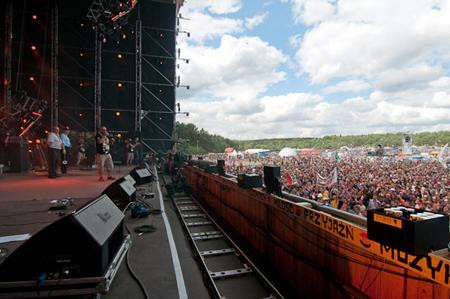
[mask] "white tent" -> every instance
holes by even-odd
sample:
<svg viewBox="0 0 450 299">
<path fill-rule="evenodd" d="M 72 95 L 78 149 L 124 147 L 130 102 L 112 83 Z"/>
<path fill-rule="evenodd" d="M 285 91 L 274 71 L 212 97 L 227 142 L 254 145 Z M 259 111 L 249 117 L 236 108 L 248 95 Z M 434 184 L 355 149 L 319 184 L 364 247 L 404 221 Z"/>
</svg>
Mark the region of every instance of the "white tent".
<svg viewBox="0 0 450 299">
<path fill-rule="evenodd" d="M 248 154 L 256 154 L 258 153 L 268 151 L 265 149 L 249 149 L 245 150 L 245 153 Z"/>
<path fill-rule="evenodd" d="M 282 157 L 292 157 L 297 155 L 297 153 L 296 149 L 290 148 L 284 148 L 279 152 L 279 156 Z"/>
</svg>

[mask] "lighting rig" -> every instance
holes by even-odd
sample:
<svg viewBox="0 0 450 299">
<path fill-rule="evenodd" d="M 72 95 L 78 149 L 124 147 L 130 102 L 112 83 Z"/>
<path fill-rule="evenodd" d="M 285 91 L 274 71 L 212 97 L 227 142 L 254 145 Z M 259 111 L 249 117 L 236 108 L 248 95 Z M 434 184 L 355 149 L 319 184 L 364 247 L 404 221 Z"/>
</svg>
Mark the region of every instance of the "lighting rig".
<svg viewBox="0 0 450 299">
<path fill-rule="evenodd" d="M 9 131 L 15 135 L 22 137 L 42 118 L 44 112 L 48 105 L 47 101 L 33 98 L 27 95 L 27 92 L 23 91 L 18 91 L 13 96 L 13 100 L 0 108 L 0 115 L 3 115 L 0 119 L 0 130 Z"/>
<path fill-rule="evenodd" d="M 123 29 L 128 23 L 128 18 L 130 13 L 135 7 L 137 3 L 137 0 L 94 0 L 88 10 L 87 17 L 93 24 L 93 28 L 98 30 L 103 39 L 106 35 L 116 37 L 117 43 L 120 39 L 120 36 L 124 35 Z M 116 33 L 122 33 L 120 34 L 114 34 Z"/>
</svg>

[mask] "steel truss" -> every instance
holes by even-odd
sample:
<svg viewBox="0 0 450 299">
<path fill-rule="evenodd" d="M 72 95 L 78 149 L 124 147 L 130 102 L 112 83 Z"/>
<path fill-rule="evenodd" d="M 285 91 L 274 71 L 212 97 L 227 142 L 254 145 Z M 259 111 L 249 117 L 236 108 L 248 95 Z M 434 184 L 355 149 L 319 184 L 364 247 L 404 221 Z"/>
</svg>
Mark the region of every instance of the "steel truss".
<svg viewBox="0 0 450 299">
<path fill-rule="evenodd" d="M 51 80 L 51 94 L 50 105 L 51 119 L 50 123 L 52 128 L 58 125 L 59 119 L 58 111 L 59 109 L 59 93 L 58 84 L 59 80 L 58 75 L 59 77 L 58 63 L 59 39 L 58 26 L 59 20 L 57 3 L 55 1 L 55 5 L 52 9 L 51 16 Z"/>
<path fill-rule="evenodd" d="M 95 32 L 95 75 L 94 108 L 94 132 L 98 130 L 101 125 L 101 97 L 102 91 L 101 93 L 102 73 L 101 69 L 102 67 L 102 43 L 100 39 L 102 37 L 97 26 Z"/>
<path fill-rule="evenodd" d="M 12 42 L 13 34 L 12 30 L 13 20 L 13 5 L 11 0 L 6 2 L 5 17 L 5 36 L 4 41 L 5 39 L 4 46 L 4 99 L 2 104 L 6 106 L 11 102 L 12 93 L 11 89 L 12 71 Z"/>
</svg>

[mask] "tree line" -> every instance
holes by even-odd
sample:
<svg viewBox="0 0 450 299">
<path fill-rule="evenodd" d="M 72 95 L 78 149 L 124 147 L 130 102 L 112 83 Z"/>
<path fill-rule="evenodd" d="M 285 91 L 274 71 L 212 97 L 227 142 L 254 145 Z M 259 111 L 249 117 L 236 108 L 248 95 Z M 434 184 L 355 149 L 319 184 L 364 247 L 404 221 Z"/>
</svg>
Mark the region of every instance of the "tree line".
<svg viewBox="0 0 450 299">
<path fill-rule="evenodd" d="M 176 129 L 178 142 L 178 150 L 191 154 L 204 154 L 210 152 L 223 152 L 225 148 L 232 147 L 238 150 L 244 150 L 252 148 L 275 149 L 281 149 L 285 147 L 300 148 L 331 149 L 336 149 L 344 146 L 351 147 L 374 147 L 380 144 L 387 146 L 401 146 L 406 133 L 395 133 L 341 136 L 339 135 L 326 136 L 318 138 L 284 138 L 270 139 L 248 140 L 234 140 L 223 137 L 219 135 L 211 134 L 205 130 L 197 128 L 194 124 L 186 124 L 177 122 Z M 450 131 L 440 131 L 438 132 L 425 132 L 413 134 L 408 134 L 412 139 L 414 145 L 422 145 L 441 146 L 450 142 Z"/>
</svg>

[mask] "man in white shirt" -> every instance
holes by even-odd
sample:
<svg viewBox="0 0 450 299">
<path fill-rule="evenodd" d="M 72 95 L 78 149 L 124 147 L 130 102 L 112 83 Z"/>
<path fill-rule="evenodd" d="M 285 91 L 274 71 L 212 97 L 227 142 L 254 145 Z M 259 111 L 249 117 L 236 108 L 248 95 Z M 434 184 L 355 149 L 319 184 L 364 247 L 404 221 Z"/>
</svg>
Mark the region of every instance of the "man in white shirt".
<svg viewBox="0 0 450 299">
<path fill-rule="evenodd" d="M 63 146 L 63 144 L 59 135 L 59 127 L 55 126 L 53 129 L 48 135 L 47 137 L 48 155 L 48 178 L 54 178 L 58 177 L 56 171 L 59 159 L 60 159 Z"/>
<path fill-rule="evenodd" d="M 64 174 L 68 173 L 67 172 L 68 164 L 70 160 L 71 156 L 70 154 L 71 152 L 71 143 L 69 137 L 70 130 L 69 127 L 64 127 L 60 136 L 60 138 L 63 144 L 62 157 L 61 172 Z"/>
</svg>

